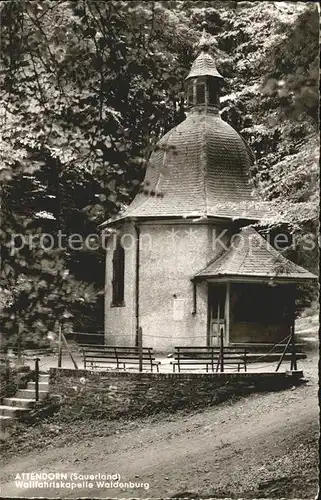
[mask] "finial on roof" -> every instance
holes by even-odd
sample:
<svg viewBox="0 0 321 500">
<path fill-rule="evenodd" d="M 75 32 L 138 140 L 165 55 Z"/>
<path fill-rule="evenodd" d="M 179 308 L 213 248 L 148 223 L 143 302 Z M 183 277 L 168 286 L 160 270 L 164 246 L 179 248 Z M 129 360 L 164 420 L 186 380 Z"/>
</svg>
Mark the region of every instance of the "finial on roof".
<svg viewBox="0 0 321 500">
<path fill-rule="evenodd" d="M 217 44 L 213 37 L 208 34 L 206 30 L 207 25 L 206 21 L 203 21 L 201 26 L 203 27 L 203 31 L 201 37 L 197 46 L 200 50 L 199 54 L 193 63 L 190 71 L 186 79 L 186 80 L 200 76 L 210 76 L 218 78 L 223 79 L 222 75 L 217 71 L 216 67 L 215 62 L 210 52 L 210 47 Z"/>
<path fill-rule="evenodd" d="M 198 44 L 199 49 L 200 49 L 203 51 L 208 51 L 209 49 L 209 40 L 208 35 L 206 30 L 208 26 L 207 22 L 205 21 L 203 21 L 201 25 L 203 29 L 201 37 Z"/>
</svg>

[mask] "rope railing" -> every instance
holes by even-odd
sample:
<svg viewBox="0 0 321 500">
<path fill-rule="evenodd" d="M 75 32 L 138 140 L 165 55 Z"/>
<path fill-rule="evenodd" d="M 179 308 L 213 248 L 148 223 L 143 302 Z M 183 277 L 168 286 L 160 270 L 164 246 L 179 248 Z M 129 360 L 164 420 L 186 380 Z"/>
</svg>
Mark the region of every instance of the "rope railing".
<svg viewBox="0 0 321 500">
<path fill-rule="evenodd" d="M 103 338 L 106 336 L 102 334 L 96 334 L 81 332 L 64 332 L 65 336 L 68 335 L 81 335 L 92 336 L 90 335 L 96 336 L 100 336 Z M 194 336 L 175 336 L 175 340 L 180 338 L 185 339 L 204 338 L 204 335 L 198 335 Z M 144 334 L 144 339 L 145 337 L 156 338 L 163 338 L 167 339 L 174 338 L 171 336 L 164 336 L 156 335 Z M 129 334 L 112 334 L 113 338 L 133 337 L 133 335 Z M 108 338 L 108 334 L 106 337 Z"/>
<path fill-rule="evenodd" d="M 51 346 L 37 348 L 35 347 L 23 349 L 19 354 L 14 354 L 14 347 L 10 347 L 10 353 L 0 348 L 0 354 L 3 353 L 5 358 L 9 358 L 27 360 L 30 364 L 30 360 L 40 356 L 41 358 L 38 363 L 38 369 L 48 368 L 53 366 L 53 361 L 50 357 L 58 358 L 58 367 L 62 365 L 62 357 L 70 357 L 73 364 L 76 369 L 78 368 L 79 359 L 82 359 L 84 346 L 101 348 L 105 346 L 108 347 L 121 347 L 121 343 L 115 346 L 108 346 L 109 336 L 102 333 L 82 332 L 64 332 L 60 331 L 56 338 L 51 338 Z M 281 356 L 276 372 L 282 362 L 287 352 L 291 352 L 288 349 L 292 346 L 291 368 L 296 369 L 296 363 L 292 360 L 297 357 L 292 345 L 294 341 L 294 331 L 289 334 L 276 343 L 265 353 L 253 358 L 254 352 L 250 358 L 248 356 L 249 351 L 245 344 L 247 360 L 251 370 L 258 370 L 272 366 L 275 366 L 275 362 L 271 363 L 263 362 L 265 364 L 257 365 L 260 361 L 264 360 L 268 361 L 269 356 L 280 346 L 285 347 L 283 353 L 279 352 L 275 353 Z M 150 339 L 174 339 L 169 335 L 154 335 L 148 333 L 143 335 L 143 338 Z M 175 341 L 201 338 L 204 340 L 204 335 L 188 335 L 184 336 L 174 336 Z M 105 343 L 88 342 L 81 343 L 82 337 L 100 337 Z M 117 334 L 112 336 L 113 339 L 129 339 L 132 341 L 136 336 L 132 334 Z M 224 363 L 221 354 L 220 364 Z M 225 345 L 221 346 L 221 351 L 224 350 Z M 69 337 L 78 337 L 78 339 L 71 338 L 65 339 Z M 256 346 L 260 346 L 259 342 Z"/>
<path fill-rule="evenodd" d="M 178 339 L 182 338 L 183 339 L 191 339 L 200 338 L 204 339 L 204 335 L 186 336 L 176 336 L 175 334 L 175 340 Z M 171 339 L 174 337 L 170 336 L 166 336 L 154 335 L 144 334 L 144 337 L 161 338 L 167 339 Z"/>
<path fill-rule="evenodd" d="M 250 362 L 255 363 L 259 360 L 264 358 L 269 355 L 269 354 L 275 350 L 275 348 L 281 345 L 291 337 L 291 335 L 289 335 L 285 337 L 278 343 L 273 345 L 273 347 L 268 351 L 261 356 L 260 356 Z"/>
<path fill-rule="evenodd" d="M 96 336 L 103 337 L 105 336 L 104 332 L 99 333 L 85 332 L 64 332 L 64 335 L 80 335 L 93 336 L 98 337 Z M 128 335 L 127 333 L 126 337 Z M 123 334 L 122 336 L 124 336 Z"/>
<path fill-rule="evenodd" d="M 259 370 L 263 369 L 267 367 L 273 367 L 271 366 L 275 367 L 275 362 L 271 363 L 264 363 L 264 365 L 259 366 L 251 366 L 251 371 L 254 370 Z M 252 365 L 252 363 L 250 364 Z"/>
<path fill-rule="evenodd" d="M 57 351 L 58 347 L 56 340 L 55 344 L 47 347 L 37 348 L 36 347 L 30 348 L 26 348 L 22 350 L 22 356 L 27 355 L 30 351 L 30 355 L 33 355 L 33 353 L 44 354 L 47 352 L 52 352 Z M 273 345 L 271 349 L 265 353 L 254 360 L 253 362 L 256 362 L 265 357 L 272 352 L 279 346 L 289 339 L 291 335 L 288 335 L 279 342 Z M 99 334 L 94 334 L 82 332 L 68 332 L 63 334 L 64 336 L 73 335 L 82 335 L 86 336 L 91 335 L 96 336 Z M 193 339 L 200 338 L 204 339 L 204 335 L 196 335 L 194 336 L 175 336 L 174 339 Z M 172 336 L 163 336 L 147 334 L 143 334 L 144 338 L 158 338 L 172 339 Z M 134 336 L 131 334 L 117 334 L 113 335 L 113 339 L 116 338 L 128 338 L 133 339 Z M 71 343 L 68 348 L 74 348 L 78 349 L 82 344 L 77 343 L 77 345 Z M 92 345 L 102 346 L 106 344 L 98 344 L 93 343 Z M 0 353 L 4 353 L 7 352 L 3 349 L 0 349 Z M 9 356 L 18 356 L 11 352 L 10 352 Z M 108 341 L 108 335 L 102 338 Z M 257 345 L 260 346 L 259 342 Z M 73 342 L 73 339 L 70 340 Z M 9 349 L 12 350 L 12 348 Z"/>
</svg>

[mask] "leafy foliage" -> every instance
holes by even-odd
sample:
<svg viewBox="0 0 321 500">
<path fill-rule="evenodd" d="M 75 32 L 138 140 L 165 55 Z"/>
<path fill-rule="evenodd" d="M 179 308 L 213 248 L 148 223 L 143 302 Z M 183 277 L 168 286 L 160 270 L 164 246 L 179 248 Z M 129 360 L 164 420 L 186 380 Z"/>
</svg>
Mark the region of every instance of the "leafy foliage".
<svg viewBox="0 0 321 500">
<path fill-rule="evenodd" d="M 22 2 L 14 1 L 2 3 L 2 63 L 5 69 L 2 89 L 2 139 L 4 143 L 2 162 L 3 203 L 6 225 L 3 229 L 3 273 L 7 288 L 12 294 L 11 307 L 7 307 L 2 327 L 5 332 L 16 332 L 11 338 L 36 339 L 57 327 L 57 320 L 77 316 L 77 311 L 93 318 L 91 328 L 102 328 L 101 317 L 95 322 L 97 292 L 103 288 L 103 251 L 60 249 L 55 238 L 54 249 L 47 252 L 39 247 L 12 248 L 12 238 L 19 245 L 18 233 L 24 241 L 37 236 L 78 233 L 84 237 L 98 234 L 98 225 L 128 200 L 143 176 L 143 165 L 158 136 L 183 117 L 179 104 L 179 92 L 184 71 L 178 59 L 186 57 L 186 49 L 189 45 L 189 30 L 183 26 L 177 34 L 175 14 L 154 3 L 126 2 L 101 3 L 90 1 L 78 2 Z M 82 323 L 75 319 L 79 329 L 90 326 L 87 319 Z"/>
<path fill-rule="evenodd" d="M 283 212 L 303 231 L 307 225 L 315 231 L 317 193 L 318 51 L 318 12 L 313 4 L 276 2 L 176 1 L 166 2 L 114 1 L 110 2 L 54 0 L 34 1 L 0 1 L 1 21 L 1 62 L 4 78 L 0 81 L 1 149 L 0 179 L 2 192 L 2 268 L 3 286 L 1 300 L 3 308 L 2 329 L 11 342 L 20 345 L 45 342 L 47 333 L 57 329 L 57 323 L 63 320 L 66 328 L 102 330 L 102 293 L 104 278 L 104 253 L 102 248 L 74 250 L 59 247 L 57 237 L 59 230 L 68 237 L 77 232 L 84 238 L 99 234 L 98 225 L 128 202 L 138 190 L 150 152 L 161 135 L 184 118 L 183 99 L 184 78 L 194 55 L 194 44 L 198 39 L 202 20 L 207 20 L 209 32 L 216 37 L 215 53 L 220 71 L 226 77 L 225 94 L 222 100 L 222 116 L 238 130 L 251 145 L 257 158 L 253 178 L 264 199 L 283 203 Z M 54 235 L 54 248 L 46 250 L 37 245 L 19 247 L 19 242 L 43 238 L 46 234 Z"/>
</svg>

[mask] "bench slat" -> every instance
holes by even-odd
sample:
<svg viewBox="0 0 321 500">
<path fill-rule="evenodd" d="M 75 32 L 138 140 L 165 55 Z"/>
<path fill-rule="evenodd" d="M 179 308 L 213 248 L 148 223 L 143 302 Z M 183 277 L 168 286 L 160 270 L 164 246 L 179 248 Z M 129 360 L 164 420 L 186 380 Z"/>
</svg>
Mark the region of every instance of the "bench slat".
<svg viewBox="0 0 321 500">
<path fill-rule="evenodd" d="M 92 367 L 101 364 L 107 365 L 108 364 L 116 364 L 118 369 L 121 365 L 125 368 L 126 364 L 140 364 L 140 355 L 139 348 L 135 346 L 134 347 L 118 346 L 94 346 L 91 344 L 83 344 L 79 346 L 82 348 L 84 361 L 84 368 L 88 365 Z M 155 366 L 159 372 L 160 361 L 156 361 L 152 348 L 146 347 L 142 349 L 142 355 L 141 360 L 143 365 L 149 365 L 152 371 Z"/>
<path fill-rule="evenodd" d="M 195 365 L 205 365 L 208 372 L 209 369 L 217 371 L 219 370 L 221 358 L 221 348 L 217 346 L 175 346 L 174 360 L 172 363 L 174 372 L 177 365 L 179 372 L 181 367 L 189 367 Z M 246 357 L 247 355 L 246 348 L 234 348 L 224 347 L 223 352 L 223 360 L 225 365 L 233 366 L 237 366 L 238 372 L 242 365 L 246 372 Z"/>
<path fill-rule="evenodd" d="M 94 363 L 99 364 L 97 363 L 112 364 L 117 364 L 117 360 L 115 358 L 113 359 L 107 359 L 101 358 L 103 359 L 92 358 L 88 358 L 85 360 L 89 363 Z M 118 364 L 134 364 L 139 364 L 139 360 L 126 360 L 126 363 L 125 363 L 125 359 L 123 363 L 123 361 L 118 361 Z M 143 364 L 150 364 L 150 361 L 148 360 L 143 360 Z M 152 363 L 155 365 L 155 366 L 161 362 L 157 361 Z"/>
<path fill-rule="evenodd" d="M 117 349 L 117 351 L 126 350 L 130 350 L 139 352 L 139 348 L 135 346 L 127 346 L 129 347 L 123 346 L 115 346 L 88 344 L 79 344 L 80 347 L 87 347 L 97 349 L 107 349 L 112 350 Z M 148 352 L 152 352 L 154 348 L 144 347 L 143 346 L 142 350 Z"/>
<path fill-rule="evenodd" d="M 101 353 L 96 354 L 96 353 L 93 354 L 89 353 L 85 353 L 86 358 L 87 357 L 104 358 L 110 357 L 111 359 L 115 359 L 115 356 L 113 356 L 109 354 L 106 356 Z M 118 360 L 122 359 L 126 360 L 127 359 L 138 359 L 140 358 L 136 356 L 131 354 L 127 356 L 126 356 L 122 354 L 117 356 Z M 144 355 L 141 357 L 144 359 L 152 360 L 150 359 L 156 359 L 153 357 L 151 358 L 151 357 Z"/>
<path fill-rule="evenodd" d="M 117 362 L 116 358 L 104 358 L 90 357 L 86 357 L 86 362 L 95 362 L 100 363 L 113 364 L 117 363 Z M 140 360 L 132 358 L 134 359 L 118 359 L 118 364 L 138 364 Z M 146 359 L 142 360 L 144 364 L 150 364 L 150 360 Z M 153 365 L 160 364 L 160 362 L 158 361 L 152 360 Z"/>
</svg>

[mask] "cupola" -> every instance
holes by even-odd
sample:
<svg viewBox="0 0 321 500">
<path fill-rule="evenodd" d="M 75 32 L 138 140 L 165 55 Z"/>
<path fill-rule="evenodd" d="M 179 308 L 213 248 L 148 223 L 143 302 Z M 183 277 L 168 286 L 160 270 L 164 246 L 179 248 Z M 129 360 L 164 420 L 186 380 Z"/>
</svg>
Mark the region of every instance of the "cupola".
<svg viewBox="0 0 321 500">
<path fill-rule="evenodd" d="M 187 110 L 195 106 L 209 108 L 219 109 L 219 102 L 220 90 L 223 79 L 222 75 L 218 71 L 214 59 L 209 51 L 210 47 L 208 38 L 206 34 L 204 23 L 203 24 L 203 33 L 198 45 L 200 53 L 193 63 L 190 71 L 186 79 L 186 104 Z"/>
</svg>

